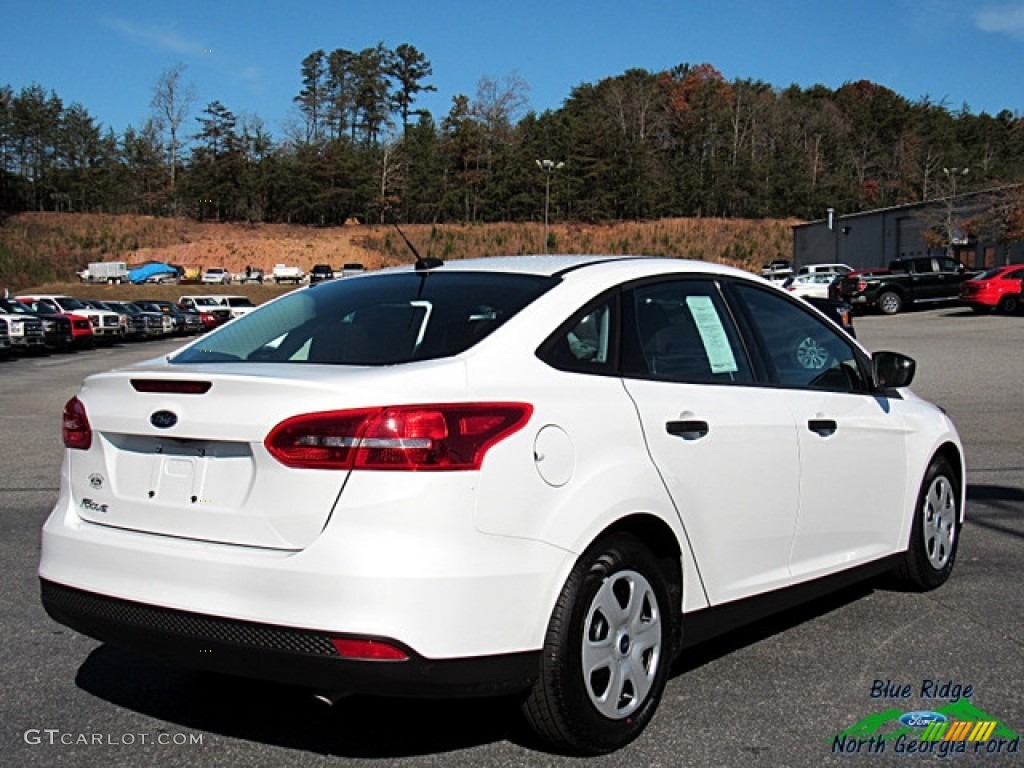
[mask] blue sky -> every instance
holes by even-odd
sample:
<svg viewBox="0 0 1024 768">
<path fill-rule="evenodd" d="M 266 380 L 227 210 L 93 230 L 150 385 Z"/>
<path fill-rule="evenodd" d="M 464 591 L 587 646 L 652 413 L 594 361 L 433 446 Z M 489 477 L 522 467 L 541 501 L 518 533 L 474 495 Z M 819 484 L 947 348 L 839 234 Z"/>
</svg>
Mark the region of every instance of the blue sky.
<svg viewBox="0 0 1024 768">
<path fill-rule="evenodd" d="M 208 103 L 217 99 L 238 115 L 259 115 L 273 136 L 280 138 L 297 115 L 292 100 L 301 88 L 300 60 L 318 48 L 360 50 L 381 43 L 390 48 L 409 42 L 431 60 L 436 91 L 418 102 L 441 121 L 458 93 L 474 96 L 483 76 L 502 83 L 514 78 L 525 82 L 532 110 L 558 109 L 574 87 L 637 68 L 658 71 L 683 63 L 714 65 L 726 78 L 759 80 L 776 86 L 824 84 L 832 89 L 861 78 L 879 83 L 914 101 L 927 97 L 957 110 L 966 105 L 972 113 L 1010 111 L 1024 116 L 1024 0 L 639 0 L 634 2 L 541 0 L 432 0 L 245 2 L 234 0 L 123 2 L 117 0 L 64 2 L 40 0 L 10 4 L 0 27 L 0 83 L 16 90 L 35 83 L 55 92 L 67 104 L 80 102 L 101 125 L 120 134 L 129 124 L 140 127 L 151 114 L 149 105 L 158 76 L 174 64 L 185 64 L 185 80 L 197 89 L 193 117 Z"/>
</svg>

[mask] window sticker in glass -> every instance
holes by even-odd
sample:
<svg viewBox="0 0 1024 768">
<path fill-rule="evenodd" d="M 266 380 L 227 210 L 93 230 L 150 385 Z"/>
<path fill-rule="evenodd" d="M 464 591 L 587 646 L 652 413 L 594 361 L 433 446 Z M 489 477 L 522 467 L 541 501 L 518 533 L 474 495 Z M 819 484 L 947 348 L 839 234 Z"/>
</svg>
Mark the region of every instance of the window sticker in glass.
<svg viewBox="0 0 1024 768">
<path fill-rule="evenodd" d="M 738 371 L 737 363 L 724 327 L 710 296 L 686 296 L 686 305 L 696 325 L 707 355 L 712 373 L 734 373 Z"/>
</svg>

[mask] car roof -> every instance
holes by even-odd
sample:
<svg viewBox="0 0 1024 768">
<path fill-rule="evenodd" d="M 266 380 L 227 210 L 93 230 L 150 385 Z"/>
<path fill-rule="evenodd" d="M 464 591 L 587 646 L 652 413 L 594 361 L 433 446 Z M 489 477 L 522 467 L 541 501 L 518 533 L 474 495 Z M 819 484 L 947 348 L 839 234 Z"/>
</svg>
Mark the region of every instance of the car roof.
<svg viewBox="0 0 1024 768">
<path fill-rule="evenodd" d="M 617 271 L 635 269 L 639 272 L 655 267 L 655 273 L 663 271 L 708 272 L 723 274 L 742 274 L 749 277 L 751 273 L 715 263 L 661 256 L 623 255 L 540 254 L 535 255 L 496 256 L 454 260 L 428 270 L 432 272 L 466 272 L 470 271 L 503 272 L 544 276 L 556 276 L 584 268 L 606 265 Z M 378 271 L 408 271 L 415 268 L 411 264 Z"/>
</svg>

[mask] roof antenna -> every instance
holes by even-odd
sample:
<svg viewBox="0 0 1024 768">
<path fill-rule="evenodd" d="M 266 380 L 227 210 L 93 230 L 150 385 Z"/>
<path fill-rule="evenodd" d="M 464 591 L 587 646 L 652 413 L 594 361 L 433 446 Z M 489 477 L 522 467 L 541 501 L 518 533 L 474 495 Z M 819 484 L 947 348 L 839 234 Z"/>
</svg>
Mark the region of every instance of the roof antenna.
<svg viewBox="0 0 1024 768">
<path fill-rule="evenodd" d="M 415 268 L 418 272 L 444 266 L 443 260 L 433 257 L 422 257 L 409 239 L 401 229 L 394 214 L 392 209 L 389 205 L 386 210 L 392 214 L 392 223 L 407 246 L 415 257 Z"/>
</svg>

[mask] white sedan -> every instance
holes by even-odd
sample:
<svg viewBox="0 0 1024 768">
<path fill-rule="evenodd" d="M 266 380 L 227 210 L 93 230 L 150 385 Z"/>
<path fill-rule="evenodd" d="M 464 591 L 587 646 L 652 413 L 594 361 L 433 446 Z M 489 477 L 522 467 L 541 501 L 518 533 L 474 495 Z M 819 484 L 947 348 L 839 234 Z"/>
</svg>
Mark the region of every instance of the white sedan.
<svg viewBox="0 0 1024 768">
<path fill-rule="evenodd" d="M 812 272 L 787 278 L 783 283 L 783 287 L 795 296 L 823 298 L 828 298 L 830 285 L 841 274 L 833 272 Z"/>
<path fill-rule="evenodd" d="M 951 575 L 964 516 L 964 457 L 960 438 L 945 413 L 906 390 L 915 370 L 912 359 L 890 351 L 870 354 L 806 303 L 748 273 L 706 263 L 661 258 L 536 256 L 438 262 L 326 282 L 281 297 L 165 357 L 88 378 L 63 411 L 65 454 L 57 503 L 42 532 L 42 602 L 54 619 L 98 639 L 189 665 L 306 686 L 330 697 L 346 692 L 382 695 L 518 695 L 529 726 L 557 750 L 591 754 L 617 750 L 641 733 L 658 707 L 673 659 L 739 617 L 807 597 L 810 591 L 893 570 L 911 589 L 935 589 Z"/>
</svg>

